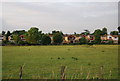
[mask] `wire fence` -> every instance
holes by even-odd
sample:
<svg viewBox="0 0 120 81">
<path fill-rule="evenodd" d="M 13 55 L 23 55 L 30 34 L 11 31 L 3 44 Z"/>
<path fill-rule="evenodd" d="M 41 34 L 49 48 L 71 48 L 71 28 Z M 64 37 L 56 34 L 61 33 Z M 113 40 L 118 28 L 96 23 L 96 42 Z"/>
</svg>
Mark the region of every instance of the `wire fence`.
<svg viewBox="0 0 120 81">
<path fill-rule="evenodd" d="M 73 69 L 69 68 L 66 66 L 62 66 L 59 68 L 56 69 L 58 70 L 51 69 L 39 68 L 38 72 L 32 73 L 26 71 L 28 70 L 24 69 L 24 66 L 26 65 L 23 65 L 18 68 L 14 70 L 10 73 L 4 74 L 4 77 L 2 78 L 7 79 L 21 79 L 19 80 L 26 79 L 111 79 L 113 78 L 113 74 L 114 74 L 112 70 L 104 71 L 107 69 L 102 66 L 100 67 L 96 67 L 91 69 L 87 68 L 87 70 L 81 66 L 79 69 Z"/>
</svg>

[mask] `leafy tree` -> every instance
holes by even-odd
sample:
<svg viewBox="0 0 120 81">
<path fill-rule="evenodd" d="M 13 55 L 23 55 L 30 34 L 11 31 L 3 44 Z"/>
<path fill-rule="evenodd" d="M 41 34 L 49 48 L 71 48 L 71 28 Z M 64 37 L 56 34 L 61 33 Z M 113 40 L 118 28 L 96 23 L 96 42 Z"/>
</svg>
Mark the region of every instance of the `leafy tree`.
<svg viewBox="0 0 120 81">
<path fill-rule="evenodd" d="M 75 35 L 78 33 L 74 32 L 74 36 Z"/>
<path fill-rule="evenodd" d="M 24 45 L 28 43 L 25 41 L 20 40 L 19 42 L 18 40 L 18 45 Z"/>
<path fill-rule="evenodd" d="M 101 35 L 107 35 L 107 28 L 104 27 L 102 30 Z"/>
<path fill-rule="evenodd" d="M 118 28 L 119 34 L 120 32 L 120 25 Z"/>
<path fill-rule="evenodd" d="M 61 33 L 59 34 L 63 35 L 62 31 L 57 31 L 56 30 L 52 31 L 52 33 L 53 35 L 57 33 Z"/>
<path fill-rule="evenodd" d="M 16 45 L 24 45 L 28 43 L 26 42 L 21 40 L 20 36 L 16 34 L 17 35 L 13 35 L 13 38 Z"/>
<path fill-rule="evenodd" d="M 17 31 L 13 31 L 12 34 L 21 35 L 25 34 L 27 32 L 24 30 L 15 30 Z"/>
<path fill-rule="evenodd" d="M 90 31 L 86 29 L 87 30 L 84 30 L 87 36 L 88 35 L 90 34 Z"/>
<path fill-rule="evenodd" d="M 41 41 L 42 37 L 44 34 L 43 35 L 42 31 L 38 31 L 39 35 L 39 41 Z"/>
<path fill-rule="evenodd" d="M 95 37 L 95 43 L 99 44 L 100 42 L 101 44 L 101 35 L 102 31 L 100 29 L 96 29 L 98 30 L 95 30 L 93 34 Z"/>
<path fill-rule="evenodd" d="M 35 27 L 33 27 L 29 29 L 26 35 L 26 39 L 28 43 L 33 44 L 39 44 L 39 38 L 40 40 L 39 36 L 40 38 L 39 33 L 38 29 L 39 31 L 39 29 Z"/>
<path fill-rule="evenodd" d="M 41 40 L 41 44 L 45 45 L 49 45 L 51 42 L 51 38 L 49 36 L 45 35 L 43 35 Z"/>
<path fill-rule="evenodd" d="M 113 40 L 109 40 L 108 43 L 109 44 L 113 44 Z"/>
<path fill-rule="evenodd" d="M 99 29 L 98 29 L 94 31 L 93 35 L 94 35 L 98 34 L 101 35 L 102 31 Z"/>
<path fill-rule="evenodd" d="M 90 33 L 90 31 L 86 29 L 85 31 L 84 29 L 85 32 L 80 33 L 84 35 L 89 35 Z"/>
<path fill-rule="evenodd" d="M 60 32 L 55 30 L 51 32 L 53 33 L 52 34 L 58 33 Z"/>
<path fill-rule="evenodd" d="M 81 45 L 82 44 L 86 44 L 87 42 L 87 41 L 83 36 L 80 40 Z"/>
<path fill-rule="evenodd" d="M 53 36 L 53 40 L 55 44 L 59 44 L 62 43 L 63 39 L 63 38 L 61 34 L 62 33 L 55 33 Z"/>
<path fill-rule="evenodd" d="M 19 42 L 20 41 L 21 41 L 20 37 L 18 36 L 20 35 L 13 35 L 13 39 L 17 45 Z"/>
<path fill-rule="evenodd" d="M 2 31 L 2 35 L 5 35 L 5 31 Z"/>
<path fill-rule="evenodd" d="M 8 37 L 11 35 L 10 31 L 7 31 L 6 38 L 7 42 L 8 41 Z"/>
<path fill-rule="evenodd" d="M 112 31 L 111 30 L 110 35 L 118 35 L 118 31 Z"/>
</svg>

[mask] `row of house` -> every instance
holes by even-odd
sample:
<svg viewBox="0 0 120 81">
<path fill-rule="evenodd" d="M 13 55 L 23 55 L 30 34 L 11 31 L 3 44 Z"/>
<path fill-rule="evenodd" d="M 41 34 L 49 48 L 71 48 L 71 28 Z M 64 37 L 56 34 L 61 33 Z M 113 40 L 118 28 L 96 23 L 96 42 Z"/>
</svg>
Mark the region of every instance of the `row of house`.
<svg viewBox="0 0 120 81">
<path fill-rule="evenodd" d="M 74 35 L 69 35 L 67 34 L 63 36 L 63 42 L 61 43 L 65 44 L 74 43 L 79 43 L 80 39 L 84 37 L 84 38 L 90 42 L 94 41 L 95 40 L 95 36 L 93 35 L 82 35 L 78 36 Z M 113 42 L 113 43 L 117 44 L 118 42 L 118 35 L 103 35 L 105 36 L 101 36 L 101 40 L 103 40 L 100 42 L 105 43 L 107 43 L 108 40 L 112 40 Z M 10 42 L 14 42 L 12 35 L 8 37 L 8 39 Z M 20 35 L 20 37 L 22 41 L 26 41 L 25 38 L 25 36 L 24 35 Z M 0 36 L 0 42 L 2 40 L 6 40 L 6 37 L 4 36 Z M 51 39 L 51 43 L 53 43 L 53 35 L 49 35 L 49 36 Z"/>
<path fill-rule="evenodd" d="M 94 41 L 95 40 L 95 36 L 93 35 L 82 35 L 78 36 L 74 35 L 64 35 L 63 38 L 63 43 L 69 44 L 70 43 L 79 43 L 81 38 L 83 38 L 83 37 L 90 42 Z M 113 42 L 113 43 L 118 44 L 118 35 L 103 35 L 105 36 L 101 36 L 101 43 L 106 43 L 110 40 L 114 41 Z M 53 35 L 49 35 L 49 36 L 51 39 L 53 43 Z"/>
</svg>

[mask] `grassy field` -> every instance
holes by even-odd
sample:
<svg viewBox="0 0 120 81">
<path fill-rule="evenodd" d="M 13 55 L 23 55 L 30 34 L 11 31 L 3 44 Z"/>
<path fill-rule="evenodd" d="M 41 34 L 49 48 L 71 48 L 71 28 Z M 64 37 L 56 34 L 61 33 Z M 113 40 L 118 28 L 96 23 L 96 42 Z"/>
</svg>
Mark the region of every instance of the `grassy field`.
<svg viewBox="0 0 120 81">
<path fill-rule="evenodd" d="M 118 45 L 95 45 L 91 46 L 87 45 L 75 45 L 71 46 L 67 45 L 69 46 L 3 46 L 3 57 L 2 55 L 3 63 L 2 69 L 3 73 L 3 79 L 19 79 L 19 76 L 20 66 L 24 66 L 23 71 L 23 79 L 58 79 L 60 78 L 60 74 L 61 66 L 65 66 L 67 67 L 65 72 L 67 80 L 68 79 L 84 79 L 97 78 L 114 79 L 118 77 Z"/>
</svg>

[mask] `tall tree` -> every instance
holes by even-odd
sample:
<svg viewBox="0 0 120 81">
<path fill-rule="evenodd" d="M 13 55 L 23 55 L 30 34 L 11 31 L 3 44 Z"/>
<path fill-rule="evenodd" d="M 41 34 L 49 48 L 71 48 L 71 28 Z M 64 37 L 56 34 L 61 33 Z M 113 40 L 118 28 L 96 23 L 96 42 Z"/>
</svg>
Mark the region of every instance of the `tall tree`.
<svg viewBox="0 0 120 81">
<path fill-rule="evenodd" d="M 112 31 L 111 30 L 110 35 L 118 35 L 118 31 Z"/>
<path fill-rule="evenodd" d="M 56 30 L 52 31 L 52 33 L 53 35 L 57 33 L 61 33 L 59 34 L 63 35 L 63 32 L 61 31 L 57 31 Z"/>
<path fill-rule="evenodd" d="M 107 35 L 107 28 L 104 27 L 102 30 L 101 36 L 102 35 Z"/>
<path fill-rule="evenodd" d="M 87 30 L 83 30 L 87 33 L 85 34 L 88 35 L 90 34 L 90 31 L 86 29 Z"/>
<path fill-rule="evenodd" d="M 86 41 L 85 37 L 83 37 L 79 40 L 81 44 L 86 44 L 87 43 L 87 39 Z"/>
<path fill-rule="evenodd" d="M 39 35 L 39 30 L 38 32 L 39 29 L 35 27 L 33 27 L 29 29 L 26 35 L 26 39 L 28 43 L 33 44 L 39 44 L 39 38 L 40 40 Z"/>
<path fill-rule="evenodd" d="M 80 34 L 86 35 L 89 35 L 90 33 L 90 31 L 86 29 L 87 30 L 83 30 L 85 31 Z"/>
<path fill-rule="evenodd" d="M 19 41 L 21 41 L 20 37 L 18 36 L 20 35 L 13 35 L 13 39 L 17 45 Z"/>
<path fill-rule="evenodd" d="M 75 35 L 78 33 L 74 32 L 74 36 Z"/>
<path fill-rule="evenodd" d="M 38 31 L 39 35 L 39 41 L 41 41 L 42 37 L 42 36 L 45 34 L 41 32 L 43 31 Z"/>
<path fill-rule="evenodd" d="M 24 30 L 15 30 L 17 31 L 13 31 L 12 34 L 21 35 L 25 34 L 27 32 Z"/>
<path fill-rule="evenodd" d="M 7 42 L 8 41 L 8 37 L 11 35 L 10 31 L 7 31 L 6 38 Z"/>
<path fill-rule="evenodd" d="M 2 35 L 5 35 L 5 31 L 2 31 Z"/>
<path fill-rule="evenodd" d="M 95 30 L 93 34 L 95 37 L 95 43 L 99 44 L 100 42 L 101 44 L 101 35 L 102 31 L 100 29 L 96 29 L 98 30 Z"/>
<path fill-rule="evenodd" d="M 118 28 L 119 34 L 120 32 L 120 25 Z"/>
<path fill-rule="evenodd" d="M 43 35 L 41 40 L 41 44 L 45 45 L 49 45 L 51 42 L 51 38 L 49 36 L 45 35 Z"/>
<path fill-rule="evenodd" d="M 62 33 L 55 33 L 53 36 L 53 40 L 55 44 L 61 44 L 63 40 L 63 38 L 61 34 Z"/>
</svg>

